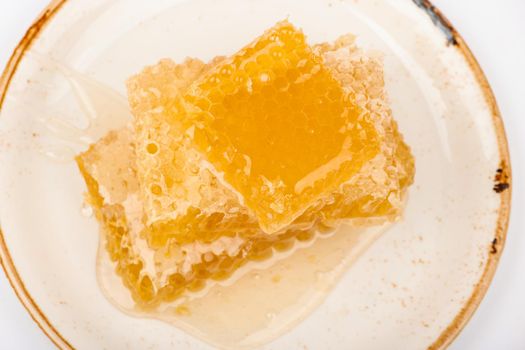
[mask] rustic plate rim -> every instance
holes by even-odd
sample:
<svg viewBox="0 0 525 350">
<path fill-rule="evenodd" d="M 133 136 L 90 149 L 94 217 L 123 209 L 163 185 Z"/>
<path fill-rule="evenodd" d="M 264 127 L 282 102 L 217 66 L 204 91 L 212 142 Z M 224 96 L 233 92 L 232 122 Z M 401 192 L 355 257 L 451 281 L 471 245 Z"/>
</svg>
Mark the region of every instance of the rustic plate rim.
<svg viewBox="0 0 525 350">
<path fill-rule="evenodd" d="M 449 44 L 454 46 L 464 56 L 480 87 L 491 112 L 493 122 L 496 133 L 500 157 L 500 166 L 499 171 L 509 176 L 505 183 L 505 188 L 500 195 L 500 204 L 497 223 L 492 244 L 487 250 L 488 258 L 486 265 L 481 277 L 472 293 L 451 323 L 444 329 L 440 335 L 427 349 L 432 350 L 439 350 L 446 349 L 457 337 L 474 314 L 485 295 L 492 281 L 502 254 L 507 235 L 511 206 L 512 178 L 508 143 L 502 118 L 492 89 L 484 73 L 472 52 L 462 37 L 445 16 L 428 0 L 412 0 L 414 4 L 426 11 L 436 26 L 445 31 L 445 35 Z M 75 349 L 49 320 L 27 290 L 20 276 L 12 259 L 0 226 L 0 264 L 14 292 L 31 317 L 51 341 L 61 350 L 71 350 Z M 68 0 L 52 0 L 28 29 L 11 56 L 0 78 L 0 112 L 12 79 L 25 53 L 46 26 Z"/>
</svg>

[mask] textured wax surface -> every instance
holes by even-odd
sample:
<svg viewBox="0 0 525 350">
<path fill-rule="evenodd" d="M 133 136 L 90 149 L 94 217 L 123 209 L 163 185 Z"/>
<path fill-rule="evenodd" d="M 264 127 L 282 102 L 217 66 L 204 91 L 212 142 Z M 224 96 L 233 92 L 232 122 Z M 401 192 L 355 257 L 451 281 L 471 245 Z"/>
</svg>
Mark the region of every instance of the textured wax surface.
<svg viewBox="0 0 525 350">
<path fill-rule="evenodd" d="M 340 84 L 323 65 L 321 57 L 313 53 L 303 34 L 286 21 L 277 24 L 254 42 L 231 57 L 222 61 L 200 77 L 190 86 L 181 103 L 181 109 L 171 117 L 181 121 L 192 143 L 243 199 L 245 205 L 254 212 L 260 226 L 266 233 L 273 233 L 287 226 L 319 199 L 333 192 L 353 175 L 378 152 L 378 140 L 373 124 L 353 101 L 353 96 L 345 93 Z"/>
<path fill-rule="evenodd" d="M 366 54 L 355 46 L 353 35 L 341 36 L 334 44 L 323 44 L 314 46 L 314 51 L 323 56 L 325 64 L 333 75 L 342 85 L 347 92 L 354 97 L 355 102 L 373 123 L 379 139 L 379 153 L 362 167 L 358 173 L 341 186 L 341 190 L 334 193 L 328 199 L 321 202 L 320 216 L 325 224 L 329 225 L 343 219 L 386 217 L 393 217 L 400 214 L 403 207 L 403 201 L 406 190 L 413 183 L 415 171 L 414 159 L 410 150 L 399 131 L 388 102 L 385 89 L 383 66 L 380 57 Z M 314 215 L 316 208 L 312 208 L 306 214 Z"/>
<path fill-rule="evenodd" d="M 195 239 L 194 234 L 198 233 L 200 239 L 210 241 L 220 235 L 242 228 L 258 229 L 257 223 L 246 208 L 238 205 L 238 199 L 235 193 L 219 183 L 217 177 L 202 165 L 203 158 L 198 152 L 190 147 L 188 139 L 181 133 L 178 125 L 169 118 L 173 111 L 173 102 L 179 95 L 180 91 L 188 86 L 195 78 L 209 67 L 197 59 L 189 59 L 179 65 L 169 60 L 162 60 L 159 64 L 147 68 L 141 73 L 128 81 L 129 101 L 135 118 L 134 123 L 136 138 L 137 170 L 146 217 L 152 243 L 161 246 L 166 243 L 168 237 L 162 233 L 169 232 L 180 241 L 191 241 Z"/>
</svg>

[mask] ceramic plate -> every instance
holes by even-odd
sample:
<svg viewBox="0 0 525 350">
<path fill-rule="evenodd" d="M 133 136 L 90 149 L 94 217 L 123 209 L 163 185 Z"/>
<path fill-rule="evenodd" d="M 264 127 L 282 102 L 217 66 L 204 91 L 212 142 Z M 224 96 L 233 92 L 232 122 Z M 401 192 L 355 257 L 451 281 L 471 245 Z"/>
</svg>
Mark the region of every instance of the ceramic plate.
<svg viewBox="0 0 525 350">
<path fill-rule="evenodd" d="M 286 18 L 303 28 L 312 42 L 335 40 L 341 33 L 354 33 L 361 47 L 384 54 L 386 82 L 395 117 L 416 158 L 416 180 L 410 191 L 405 216 L 359 257 L 320 306 L 301 323 L 262 349 L 441 349 L 450 344 L 474 312 L 490 283 L 504 245 L 510 202 L 510 167 L 504 130 L 493 95 L 477 63 L 460 36 L 428 1 L 395 0 L 375 1 L 339 0 L 91 0 L 55 0 L 32 26 L 14 54 L 0 81 L 0 260 L 22 303 L 47 335 L 60 349 L 210 349 L 209 345 L 165 323 L 124 314 L 110 304 L 97 286 L 95 263 L 98 240 L 98 224 L 82 207 L 85 185 L 68 152 L 87 148 L 81 139 L 59 137 L 56 126 L 62 119 L 82 129 L 89 111 L 82 107 L 82 99 L 71 98 L 75 88 L 64 77 L 69 69 L 104 87 L 124 96 L 126 77 L 166 56 L 179 61 L 189 55 L 207 60 L 216 55 L 231 53 L 277 21 Z"/>
</svg>

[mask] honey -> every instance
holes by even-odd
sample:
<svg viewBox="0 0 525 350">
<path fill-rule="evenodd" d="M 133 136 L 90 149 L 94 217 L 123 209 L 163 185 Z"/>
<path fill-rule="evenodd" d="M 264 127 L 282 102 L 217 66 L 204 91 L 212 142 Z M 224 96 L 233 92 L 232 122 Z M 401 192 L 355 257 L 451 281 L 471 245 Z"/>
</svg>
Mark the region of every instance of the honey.
<svg viewBox="0 0 525 350">
<path fill-rule="evenodd" d="M 267 233 L 275 233 L 287 226 L 319 200 L 329 196 L 361 169 L 363 165 L 378 153 L 379 142 L 374 126 L 365 113 L 355 104 L 352 96 L 347 94 L 307 43 L 304 34 L 285 21 L 278 24 L 254 42 L 231 57 L 224 60 L 197 79 L 189 88 L 178 111 L 168 117 L 181 123 L 193 146 L 203 155 L 213 168 L 239 195 L 245 206 L 253 212 L 261 229 Z"/>
<path fill-rule="evenodd" d="M 206 294 L 214 285 L 221 285 L 263 266 L 265 262 L 285 260 L 295 249 L 314 245 L 344 222 L 366 227 L 393 221 L 401 214 L 407 189 L 414 177 L 414 160 L 392 117 L 385 91 L 381 58 L 368 55 L 355 46 L 353 36 L 344 36 L 332 44 L 308 45 L 303 33 L 287 22 L 281 22 L 232 57 L 215 59 L 208 63 L 189 58 L 180 65 L 166 59 L 130 79 L 128 83 L 129 102 L 134 116 L 133 129 L 124 128 L 110 133 L 76 158 L 88 188 L 88 200 L 102 225 L 104 248 L 138 309 L 154 310 L 162 305 L 176 304 L 181 316 L 192 312 L 184 303 Z M 284 276 L 273 276 L 272 282 L 279 283 Z"/>
<path fill-rule="evenodd" d="M 141 194 L 145 204 L 151 240 L 161 246 L 168 238 L 167 231 L 182 241 L 193 240 L 197 231 L 201 240 L 211 240 L 232 230 L 252 231 L 259 228 L 258 220 L 246 206 L 241 205 L 237 193 L 228 185 L 224 185 L 218 175 L 207 166 L 203 155 L 191 148 L 191 143 L 180 130 L 180 125 L 175 117 L 179 111 L 174 106 L 180 91 L 191 84 L 183 79 L 191 79 L 226 59 L 218 58 L 208 65 L 192 58 L 179 65 L 169 60 L 164 60 L 154 66 L 146 68 L 142 73 L 129 80 L 128 87 L 130 101 L 135 117 L 135 127 L 137 131 L 138 171 L 142 186 Z M 326 67 L 344 88 L 346 94 L 354 97 L 363 114 L 372 122 L 382 138 L 380 147 L 383 152 L 375 156 L 365 169 L 349 179 L 343 187 L 344 193 L 334 193 L 320 201 L 292 223 L 299 228 L 311 227 L 315 221 L 324 220 L 328 224 L 339 219 L 388 215 L 393 216 L 398 215 L 403 189 L 412 181 L 413 161 L 409 151 L 399 134 L 385 98 L 381 62 L 356 53 L 356 48 L 350 48 L 351 42 L 343 38 L 333 45 L 319 45 L 314 48 L 316 54 L 322 58 Z M 378 175 L 372 181 L 369 174 L 371 168 L 383 178 L 380 182 Z M 281 202 L 275 200 L 269 205 L 280 211 Z M 399 157 L 395 164 L 385 164 L 395 158 L 392 152 L 399 152 Z M 366 80 L 357 76 L 365 73 L 371 74 Z M 402 175 L 407 179 L 403 184 L 397 182 Z M 148 152 L 146 147 L 153 147 L 156 152 Z M 389 174 L 384 174 L 383 169 L 391 169 Z M 367 196 L 373 191 L 381 191 L 372 196 Z M 326 212 L 319 209 L 326 205 Z M 368 186 L 376 186 L 371 191 Z M 346 61 L 346 65 L 339 64 Z"/>
<path fill-rule="evenodd" d="M 181 242 L 191 242 L 197 238 L 209 242 L 217 237 L 244 228 L 258 229 L 258 225 L 247 209 L 240 205 L 235 193 L 225 186 L 221 185 L 215 175 L 208 169 L 202 166 L 203 157 L 195 150 L 191 148 L 188 141 L 180 131 L 176 124 L 167 118 L 172 103 L 184 89 L 209 67 L 197 59 L 189 59 L 179 65 L 167 59 L 154 66 L 146 68 L 143 72 L 128 81 L 129 101 L 135 118 L 134 122 L 137 162 L 137 173 L 140 185 L 140 194 L 144 204 L 146 222 L 149 228 L 150 243 L 158 247 L 163 246 L 169 238 L 174 238 Z"/>
<path fill-rule="evenodd" d="M 275 255 L 284 255 L 296 245 L 311 241 L 314 235 L 314 231 L 289 230 L 282 234 L 269 236 L 261 234 L 247 238 L 234 232 L 218 238 L 209 244 L 199 240 L 182 244 L 174 239 L 160 247 L 150 246 L 145 238 L 146 229 L 142 222 L 143 210 L 138 194 L 139 188 L 136 173 L 136 161 L 132 133 L 129 129 L 123 129 L 117 132 L 111 132 L 86 152 L 77 158 L 77 162 L 89 189 L 88 201 L 94 208 L 95 215 L 103 225 L 105 248 L 108 252 L 110 260 L 115 264 L 117 273 L 139 307 L 148 309 L 156 306 L 163 302 L 172 302 L 186 294 L 199 292 L 205 288 L 209 282 L 226 280 L 238 269 L 252 262 L 264 261 Z"/>
</svg>

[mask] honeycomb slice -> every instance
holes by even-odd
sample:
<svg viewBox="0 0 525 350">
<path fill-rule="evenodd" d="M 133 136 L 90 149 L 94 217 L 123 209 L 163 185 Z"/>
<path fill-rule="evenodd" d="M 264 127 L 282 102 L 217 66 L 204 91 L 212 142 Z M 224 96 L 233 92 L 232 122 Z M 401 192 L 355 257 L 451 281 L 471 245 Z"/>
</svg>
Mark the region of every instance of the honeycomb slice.
<svg viewBox="0 0 525 350">
<path fill-rule="evenodd" d="M 210 285 L 229 278 L 242 267 L 251 264 L 255 267 L 261 262 L 273 257 L 277 259 L 284 257 L 294 247 L 306 244 L 314 239 L 314 230 L 291 230 L 278 235 L 258 235 L 247 238 L 233 232 L 218 238 L 211 242 L 194 241 L 190 243 L 179 243 L 174 238 L 161 247 L 150 247 L 146 240 L 143 222 L 143 206 L 139 196 L 139 191 L 133 133 L 126 128 L 117 132 L 111 132 L 87 151 L 77 157 L 77 163 L 88 187 L 88 201 L 94 209 L 95 215 L 102 225 L 103 240 L 111 261 L 115 263 L 115 269 L 138 306 L 142 308 L 152 308 L 164 303 L 174 302 L 192 293 L 198 292 Z"/>
<path fill-rule="evenodd" d="M 278 24 L 250 45 L 231 57 L 224 60 L 198 78 L 185 95 L 178 111 L 168 115 L 176 123 L 180 121 L 193 146 L 202 153 L 211 167 L 224 179 L 223 184 L 231 186 L 239 195 L 242 203 L 254 213 L 261 228 L 268 233 L 274 233 L 287 226 L 319 200 L 331 194 L 358 172 L 364 164 L 378 153 L 379 141 L 373 124 L 353 101 L 353 96 L 346 93 L 307 44 L 303 34 L 286 21 Z"/>
<path fill-rule="evenodd" d="M 138 142 L 144 150 L 152 142 L 159 148 L 154 155 L 138 149 L 138 171 L 145 203 L 152 240 L 162 246 L 173 232 L 178 232 L 180 238 L 195 239 L 192 233 L 199 232 L 201 239 L 208 240 L 219 236 L 228 231 L 252 231 L 257 228 L 257 220 L 238 200 L 234 192 L 222 184 L 206 166 L 203 157 L 189 146 L 185 139 L 177 129 L 176 120 L 165 111 L 172 109 L 181 86 L 188 86 L 189 82 L 181 83 L 180 78 L 190 76 L 179 72 L 189 69 L 197 63 L 201 74 L 210 67 L 191 59 L 179 66 L 167 59 L 155 66 L 145 69 L 142 73 L 131 79 L 128 85 L 130 101 L 134 111 Z M 394 218 L 401 212 L 403 196 L 407 187 L 412 183 L 414 171 L 413 159 L 407 146 L 398 132 L 385 96 L 382 65 L 380 58 L 367 55 L 355 46 L 353 38 L 345 35 L 334 44 L 317 45 L 314 50 L 323 60 L 326 67 L 339 82 L 373 124 L 380 138 L 380 152 L 343 186 L 343 192 L 335 193 L 319 202 L 293 222 L 296 229 L 306 229 L 321 220 L 330 225 L 340 219 L 350 219 L 388 216 Z M 163 193 L 155 194 L 149 189 L 159 182 Z M 164 180 L 174 178 L 178 173 L 182 180 L 176 183 Z M 173 152 L 180 154 L 175 162 L 170 162 Z"/>
</svg>

